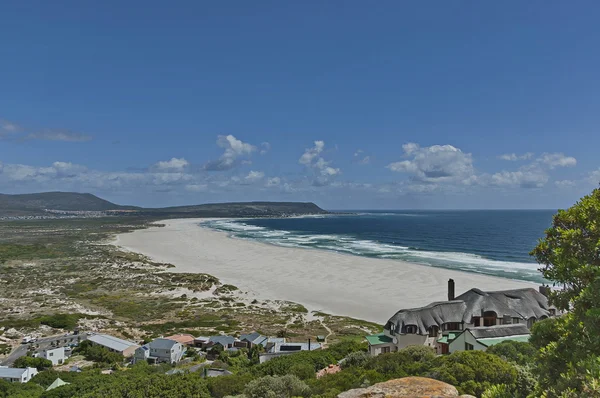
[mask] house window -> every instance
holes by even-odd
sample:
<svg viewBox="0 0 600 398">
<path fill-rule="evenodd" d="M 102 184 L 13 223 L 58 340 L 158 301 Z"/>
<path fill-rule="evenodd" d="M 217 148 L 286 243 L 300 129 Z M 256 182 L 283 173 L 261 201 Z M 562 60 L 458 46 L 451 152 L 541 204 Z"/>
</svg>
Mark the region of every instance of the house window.
<svg viewBox="0 0 600 398">
<path fill-rule="evenodd" d="M 429 337 L 437 337 L 439 331 L 439 327 L 434 325 L 429 328 Z"/>
<path fill-rule="evenodd" d="M 475 349 L 473 348 L 475 347 L 471 344 L 465 342 L 465 350 L 468 351 Z"/>
<path fill-rule="evenodd" d="M 518 318 L 512 318 L 512 323 L 514 324 L 518 324 L 520 323 L 520 319 Z"/>
<path fill-rule="evenodd" d="M 381 353 L 390 353 L 390 347 L 382 347 L 381 349 Z"/>
<path fill-rule="evenodd" d="M 408 334 L 416 334 L 417 332 L 417 326 L 415 325 L 409 325 L 405 326 L 405 333 Z"/>
<path fill-rule="evenodd" d="M 448 331 L 449 330 L 453 331 L 457 330 L 461 330 L 461 323 L 457 322 L 451 322 L 443 325 L 444 329 L 444 330 Z"/>
<path fill-rule="evenodd" d="M 532 317 L 528 319 L 527 324 L 528 329 L 531 329 L 536 321 L 536 318 L 534 317 Z"/>
<path fill-rule="evenodd" d="M 483 326 L 493 326 L 497 324 L 497 314 L 493 311 L 485 311 L 484 314 Z"/>
<path fill-rule="evenodd" d="M 49 353 L 49 356 L 52 357 L 53 355 L 53 353 Z"/>
</svg>

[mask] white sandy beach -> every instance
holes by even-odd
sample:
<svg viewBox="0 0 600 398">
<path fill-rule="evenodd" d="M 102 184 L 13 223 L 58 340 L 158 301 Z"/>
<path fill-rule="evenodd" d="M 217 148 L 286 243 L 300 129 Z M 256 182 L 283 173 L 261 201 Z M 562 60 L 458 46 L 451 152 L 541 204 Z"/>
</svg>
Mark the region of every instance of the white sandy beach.
<svg viewBox="0 0 600 398">
<path fill-rule="evenodd" d="M 114 243 L 128 250 L 144 254 L 156 261 L 175 264 L 175 272 L 206 273 L 217 277 L 224 283 L 232 284 L 263 299 L 287 300 L 303 304 L 309 309 L 383 323 L 399 309 L 422 306 L 434 301 L 447 300 L 447 279 L 455 279 L 457 295 L 475 286 L 483 290 L 497 290 L 538 286 L 532 283 L 432 267 L 394 260 L 375 259 L 318 250 L 287 248 L 262 243 L 231 238 L 225 234 L 201 227 L 197 224 L 207 219 L 180 219 L 161 221 L 166 227 L 154 227 L 119 235 Z"/>
</svg>

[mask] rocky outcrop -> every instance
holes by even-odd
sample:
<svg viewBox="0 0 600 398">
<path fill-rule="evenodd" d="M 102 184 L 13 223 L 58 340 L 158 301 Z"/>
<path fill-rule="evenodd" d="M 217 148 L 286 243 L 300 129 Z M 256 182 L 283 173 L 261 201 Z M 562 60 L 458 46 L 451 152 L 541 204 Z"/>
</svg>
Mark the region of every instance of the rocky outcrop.
<svg viewBox="0 0 600 398">
<path fill-rule="evenodd" d="M 338 398 L 433 398 L 465 398 L 469 396 L 460 396 L 456 388 L 449 384 L 437 380 L 421 377 L 405 377 L 407 378 L 396 379 L 381 383 L 379 383 L 367 388 L 353 389 L 338 395 Z"/>
</svg>

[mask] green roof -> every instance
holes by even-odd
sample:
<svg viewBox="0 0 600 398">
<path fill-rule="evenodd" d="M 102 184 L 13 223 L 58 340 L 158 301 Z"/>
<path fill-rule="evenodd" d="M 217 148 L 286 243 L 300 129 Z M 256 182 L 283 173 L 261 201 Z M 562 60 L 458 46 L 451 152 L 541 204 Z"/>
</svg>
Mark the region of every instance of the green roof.
<svg viewBox="0 0 600 398">
<path fill-rule="evenodd" d="M 376 345 L 381 344 L 392 343 L 393 341 L 391 337 L 387 336 L 382 332 L 382 333 L 371 335 L 366 336 L 367 342 L 368 340 L 369 345 Z"/>
<path fill-rule="evenodd" d="M 58 387 L 70 384 L 71 383 L 65 382 L 59 378 L 58 378 L 45 390 L 48 391 L 52 390 Z"/>
<path fill-rule="evenodd" d="M 439 339 L 436 341 L 439 343 L 447 344 L 455 339 L 459 333 L 455 333 L 451 332 L 446 335 L 444 335 Z"/>
<path fill-rule="evenodd" d="M 529 341 L 530 335 L 516 335 L 514 336 L 510 336 L 494 338 L 486 338 L 478 339 L 477 341 L 482 344 L 488 347 L 494 345 L 498 344 L 504 341 L 508 341 L 527 342 Z"/>
</svg>

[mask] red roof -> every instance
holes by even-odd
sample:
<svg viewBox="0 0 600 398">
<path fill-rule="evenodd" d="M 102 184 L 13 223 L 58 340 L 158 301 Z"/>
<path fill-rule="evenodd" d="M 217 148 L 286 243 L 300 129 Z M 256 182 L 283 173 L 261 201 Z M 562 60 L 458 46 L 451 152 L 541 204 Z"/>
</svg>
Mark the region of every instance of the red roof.
<svg viewBox="0 0 600 398">
<path fill-rule="evenodd" d="M 176 334 L 174 335 L 163 338 L 175 341 L 176 341 L 184 345 L 191 344 L 193 345 L 195 337 L 190 334 Z"/>
</svg>

